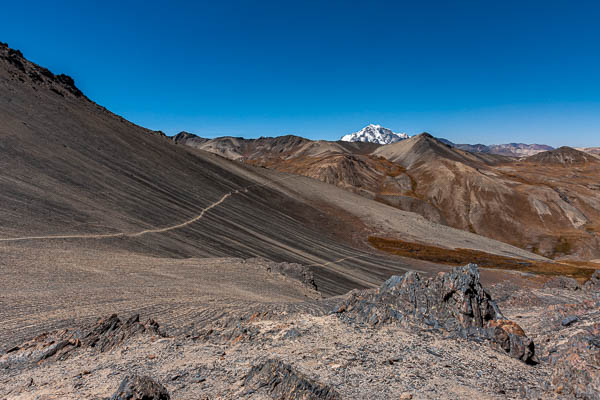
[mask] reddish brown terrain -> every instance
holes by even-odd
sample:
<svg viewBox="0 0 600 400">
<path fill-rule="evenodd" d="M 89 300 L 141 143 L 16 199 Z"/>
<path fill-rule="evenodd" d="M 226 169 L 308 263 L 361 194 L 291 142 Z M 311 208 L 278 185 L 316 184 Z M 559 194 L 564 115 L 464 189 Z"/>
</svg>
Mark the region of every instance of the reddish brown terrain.
<svg viewBox="0 0 600 400">
<path fill-rule="evenodd" d="M 404 210 L 419 213 L 429 220 L 505 242 L 550 258 L 563 259 L 591 260 L 600 258 L 600 245 L 598 227 L 600 220 L 600 160 L 588 153 L 565 147 L 523 158 L 516 158 L 484 153 L 472 153 L 447 145 L 425 133 L 396 143 L 383 146 L 367 143 L 358 143 L 313 141 L 291 136 L 250 140 L 235 138 L 200 139 L 189 134 L 174 137 L 175 142 L 185 144 L 250 164 L 303 175 L 323 181 Z"/>
</svg>

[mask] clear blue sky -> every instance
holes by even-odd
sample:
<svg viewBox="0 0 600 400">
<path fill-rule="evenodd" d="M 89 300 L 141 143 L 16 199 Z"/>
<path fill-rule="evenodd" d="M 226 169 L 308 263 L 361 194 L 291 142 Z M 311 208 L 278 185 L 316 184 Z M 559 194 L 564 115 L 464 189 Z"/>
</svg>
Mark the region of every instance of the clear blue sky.
<svg viewBox="0 0 600 400">
<path fill-rule="evenodd" d="M 174 134 L 184 129 L 207 137 L 230 135 L 250 137 L 271 136 L 291 133 L 311 138 L 336 139 L 369 123 L 378 123 L 397 131 L 413 134 L 425 131 L 458 142 L 476 143 L 535 142 L 555 145 L 600 146 L 600 1 L 366 1 L 362 2 L 308 1 L 119 1 L 52 1 L 4 2 L 1 7 L 0 40 L 21 51 L 30 59 L 58 73 L 73 75 L 78 86 L 93 100 L 140 125 Z"/>
</svg>

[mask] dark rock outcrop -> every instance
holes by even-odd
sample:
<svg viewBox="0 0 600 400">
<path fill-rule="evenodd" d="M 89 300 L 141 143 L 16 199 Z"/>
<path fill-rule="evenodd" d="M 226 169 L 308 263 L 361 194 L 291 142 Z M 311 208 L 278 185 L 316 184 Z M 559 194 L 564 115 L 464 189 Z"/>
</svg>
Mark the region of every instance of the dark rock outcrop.
<svg viewBox="0 0 600 400">
<path fill-rule="evenodd" d="M 477 265 L 471 264 L 455 268 L 451 273 L 440 273 L 436 276 L 428 279 L 415 272 L 408 272 L 401 276 L 394 276 L 389 279 L 377 290 L 355 291 L 334 311 L 348 322 L 377 326 L 390 323 L 418 323 L 474 340 L 490 342 L 493 346 L 506 352 L 513 357 L 529 363 L 534 362 L 534 344 L 516 323 L 504 319 L 497 305 L 481 284 Z"/>
<path fill-rule="evenodd" d="M 160 331 L 158 323 L 151 319 L 141 324 L 137 313 L 124 322 L 115 313 L 109 317 L 100 319 L 93 325 L 85 329 L 73 330 L 65 329 L 42 334 L 29 341 L 8 350 L 6 354 L 0 358 L 0 363 L 9 363 L 14 362 L 23 363 L 36 362 L 40 363 L 46 360 L 65 360 L 81 348 L 92 348 L 99 352 L 107 351 L 119 345 L 128 339 L 140 334 L 146 334 L 164 336 Z"/>
<path fill-rule="evenodd" d="M 113 400 L 169 400 L 170 396 L 166 388 L 162 385 L 151 378 L 146 376 L 139 376 L 129 376 L 124 379 L 117 390 L 110 399 Z"/>
<path fill-rule="evenodd" d="M 277 360 L 271 359 L 252 367 L 245 379 L 244 386 L 250 390 L 259 390 L 264 389 L 273 399 L 304 400 L 336 400 L 342 398 L 330 386 L 324 385 L 296 371 L 289 365 Z"/>
<path fill-rule="evenodd" d="M 284 262 L 279 263 L 267 262 L 267 271 L 273 273 L 278 273 L 292 279 L 299 281 L 302 285 L 311 290 L 318 291 L 317 286 L 315 282 L 313 272 L 307 267 L 301 264 Z"/>
<path fill-rule="evenodd" d="M 72 77 L 64 74 L 56 75 L 46 68 L 37 65 L 27 60 L 19 50 L 11 49 L 6 43 L 0 43 L 0 60 L 4 59 L 10 64 L 18 70 L 18 76 L 21 81 L 25 82 L 24 78 L 29 77 L 34 84 L 44 86 L 55 93 L 64 97 L 63 93 L 59 88 L 66 90 L 76 97 L 81 97 L 85 98 L 84 94 L 77 88 Z"/>
<path fill-rule="evenodd" d="M 62 84 L 68 90 L 77 97 L 79 97 L 83 96 L 83 94 L 75 85 L 74 79 L 69 76 L 64 74 L 60 74 L 55 77 L 56 81 Z"/>
</svg>

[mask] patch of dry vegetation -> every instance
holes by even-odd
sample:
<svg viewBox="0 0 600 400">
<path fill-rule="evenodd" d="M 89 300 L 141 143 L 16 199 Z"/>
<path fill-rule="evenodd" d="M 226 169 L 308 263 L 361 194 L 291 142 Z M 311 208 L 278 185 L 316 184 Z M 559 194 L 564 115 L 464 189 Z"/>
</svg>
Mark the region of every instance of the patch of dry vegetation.
<svg viewBox="0 0 600 400">
<path fill-rule="evenodd" d="M 367 239 L 371 245 L 377 249 L 385 252 L 401 256 L 455 266 L 470 263 L 475 263 L 484 268 L 491 268 L 520 271 L 545 276 L 568 276 L 583 281 L 588 280 L 597 268 L 597 264 L 581 262 L 548 262 L 520 259 L 496 255 L 480 251 L 468 249 L 449 249 L 394 239 L 371 236 Z"/>
</svg>

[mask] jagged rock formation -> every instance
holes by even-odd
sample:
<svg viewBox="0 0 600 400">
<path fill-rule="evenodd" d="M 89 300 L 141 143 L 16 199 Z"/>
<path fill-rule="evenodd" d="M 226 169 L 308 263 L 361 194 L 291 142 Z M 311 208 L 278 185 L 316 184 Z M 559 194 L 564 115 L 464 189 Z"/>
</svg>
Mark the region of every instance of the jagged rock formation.
<svg viewBox="0 0 600 400">
<path fill-rule="evenodd" d="M 450 273 L 440 273 L 435 277 L 427 279 L 415 272 L 408 272 L 402 276 L 395 276 L 386 281 L 378 290 L 354 291 L 335 311 L 340 317 L 352 323 L 360 323 L 375 326 L 392 323 L 415 322 L 471 339 L 488 341 L 505 351 L 512 357 L 528 363 L 534 362 L 534 344 L 516 323 L 505 320 L 496 304 L 480 282 L 478 267 L 472 264 L 462 267 L 457 267 Z"/>
<path fill-rule="evenodd" d="M 170 400 L 170 396 L 169 393 L 165 387 L 148 376 L 141 376 L 136 375 L 132 376 L 129 376 L 124 379 L 117 390 L 113 395 L 110 400 Z"/>
<path fill-rule="evenodd" d="M 54 360 L 64 360 L 72 356 L 78 349 L 91 348 L 99 352 L 104 352 L 116 347 L 128 339 L 141 334 L 160 336 L 165 336 L 160 330 L 157 322 L 151 319 L 141 324 L 138 313 L 126 320 L 122 320 L 114 313 L 109 317 L 100 319 L 92 326 L 79 330 L 73 330 L 65 329 L 42 334 L 27 342 L 7 350 L 6 354 L 0 357 L 0 364 L 17 364 L 39 362 Z"/>
<path fill-rule="evenodd" d="M 318 288 L 315 282 L 313 272 L 307 267 L 303 265 L 295 263 L 288 263 L 284 262 L 280 263 L 268 262 L 268 260 L 259 260 L 257 261 L 262 261 L 266 266 L 268 272 L 281 274 L 291 279 L 294 279 L 298 281 L 307 288 L 315 292 L 318 292 Z M 249 262 L 253 261 L 251 258 Z"/>
<path fill-rule="evenodd" d="M 9 48 L 7 44 L 0 42 L 0 60 L 4 60 L 16 67 L 23 74 L 14 74 L 13 76 L 24 82 L 28 78 L 32 84 L 48 88 L 57 95 L 63 97 L 68 93 L 75 97 L 81 97 L 87 99 L 83 94 L 76 86 L 74 80 L 70 76 L 63 74 L 56 75 L 46 68 L 37 65 L 26 60 L 21 52 L 17 50 Z"/>
<path fill-rule="evenodd" d="M 274 399 L 299 400 L 337 400 L 341 398 L 334 389 L 329 386 L 320 383 L 294 370 L 290 365 L 286 364 L 279 360 L 270 359 L 258 365 L 253 366 L 247 375 L 244 382 L 244 386 L 252 391 L 264 390 Z"/>
</svg>

